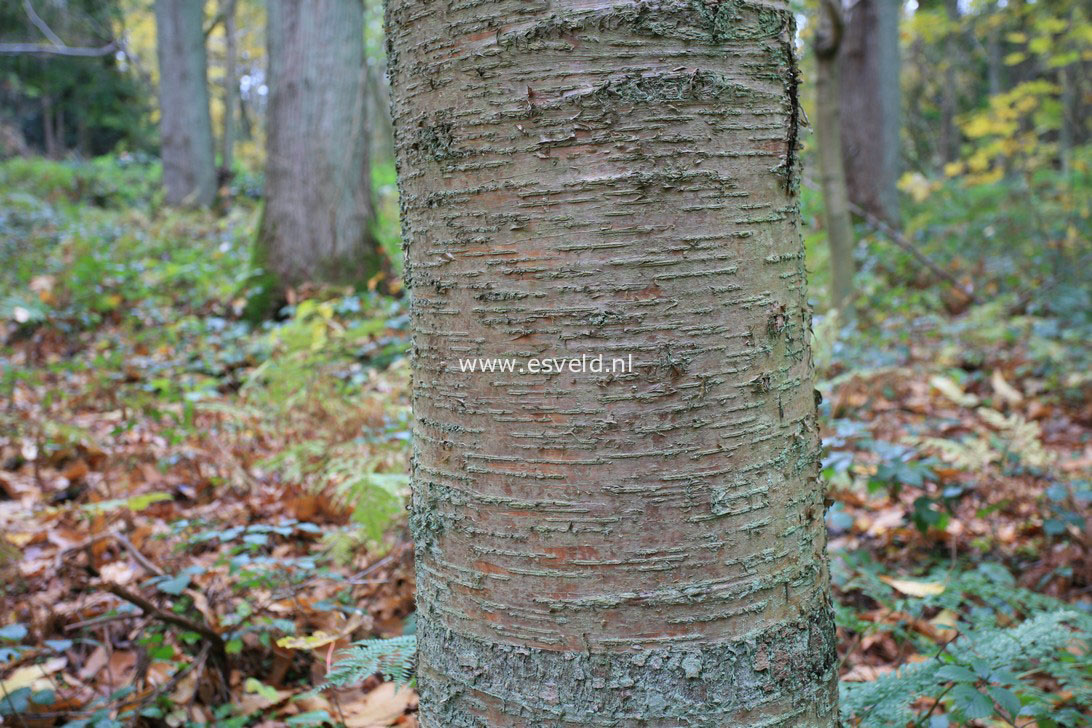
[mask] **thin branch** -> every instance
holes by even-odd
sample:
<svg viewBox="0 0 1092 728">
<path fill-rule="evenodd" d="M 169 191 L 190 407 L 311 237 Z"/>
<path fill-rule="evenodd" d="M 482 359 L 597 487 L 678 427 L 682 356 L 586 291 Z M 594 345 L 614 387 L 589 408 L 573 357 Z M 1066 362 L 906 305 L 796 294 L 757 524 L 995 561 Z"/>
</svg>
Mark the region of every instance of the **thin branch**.
<svg viewBox="0 0 1092 728">
<path fill-rule="evenodd" d="M 969 298 L 971 302 L 975 302 L 975 296 L 964 287 L 954 275 L 940 267 L 916 248 L 900 231 L 896 230 L 882 220 L 850 201 L 849 206 L 851 211 L 865 220 L 868 225 L 885 236 L 899 247 L 910 254 L 923 265 L 940 278 L 948 282 L 961 293 Z"/>
<path fill-rule="evenodd" d="M 0 681 L 0 688 L 3 692 L 3 701 L 9 704 L 20 724 L 23 728 L 27 728 L 27 725 L 24 719 L 21 711 L 16 711 L 14 702 L 11 699 L 4 681 Z"/>
<path fill-rule="evenodd" d="M 226 649 L 226 644 L 222 636 L 206 624 L 195 621 L 181 615 L 161 609 L 140 594 L 134 593 L 115 583 L 103 583 L 103 589 L 139 607 L 149 616 L 199 634 L 207 640 L 207 644 L 211 647 L 213 658 L 225 690 L 230 683 L 229 661 Z"/>
<path fill-rule="evenodd" d="M 147 571 L 158 576 L 164 576 L 165 572 L 149 560 L 145 555 L 141 553 L 131 541 L 122 533 L 115 531 L 114 536 L 117 541 L 128 550 L 132 557 Z"/>
<path fill-rule="evenodd" d="M 900 232 L 884 221 L 850 201 L 848 205 L 851 212 L 861 218 L 874 230 L 908 253 L 929 270 L 936 276 L 948 283 L 972 303 L 978 302 L 974 294 L 961 284 L 955 276 L 942 268 L 924 254 Z M 804 178 L 804 182 L 809 188 L 819 190 L 818 184 L 808 178 Z"/>
<path fill-rule="evenodd" d="M 225 14 L 221 11 L 214 17 L 208 27 L 203 31 L 206 41 L 209 38 L 219 24 L 220 25 L 225 19 Z"/>
<path fill-rule="evenodd" d="M 915 728 L 919 728 L 924 725 L 926 721 L 930 718 L 945 696 L 955 685 L 955 682 L 946 687 L 934 701 L 928 712 L 915 723 Z"/>
<path fill-rule="evenodd" d="M 199 623 L 184 616 L 175 613 L 162 610 L 141 595 L 131 592 L 118 584 L 112 583 L 104 583 L 103 588 L 114 595 L 139 607 L 148 615 L 183 628 L 201 635 L 211 642 L 213 646 L 219 653 L 223 654 L 225 645 L 222 636 L 205 624 Z"/>
<path fill-rule="evenodd" d="M 79 629 L 106 623 L 131 619 L 137 619 L 139 615 L 122 613 L 111 615 L 104 615 L 64 625 L 63 630 L 67 632 L 75 631 Z"/>
<path fill-rule="evenodd" d="M 117 40 L 112 41 L 106 45 L 98 48 L 82 47 L 69 47 L 62 40 L 37 13 L 30 0 L 23 0 L 23 7 L 30 21 L 50 42 L 49 44 L 27 43 L 0 43 L 0 55 L 16 55 L 21 54 L 44 55 L 56 55 L 78 57 L 96 57 L 110 54 L 120 47 Z"/>
<path fill-rule="evenodd" d="M 37 13 L 30 0 L 24 0 L 23 5 L 24 9 L 33 25 L 39 29 L 54 45 L 63 47 L 65 44 L 60 39 Z"/>
<path fill-rule="evenodd" d="M 119 49 L 118 41 L 112 41 L 107 45 L 97 48 L 58 46 L 45 44 L 23 43 L 0 43 L 0 55 L 54 55 L 74 57 L 99 57 L 107 55 Z"/>
<path fill-rule="evenodd" d="M 199 664 L 204 664 L 208 656 L 210 646 L 206 643 L 201 649 L 195 659 L 177 671 L 162 685 L 153 690 L 140 701 L 141 706 L 146 706 L 152 703 L 161 696 L 172 692 L 177 686 L 180 681 Z"/>
</svg>

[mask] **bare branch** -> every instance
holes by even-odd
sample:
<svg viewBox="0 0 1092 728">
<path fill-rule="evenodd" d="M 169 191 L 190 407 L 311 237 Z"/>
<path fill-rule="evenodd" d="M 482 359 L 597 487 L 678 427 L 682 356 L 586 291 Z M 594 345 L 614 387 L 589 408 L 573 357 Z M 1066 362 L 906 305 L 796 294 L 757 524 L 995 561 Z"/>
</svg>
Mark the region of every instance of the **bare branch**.
<svg viewBox="0 0 1092 728">
<path fill-rule="evenodd" d="M 27 43 L 0 43 L 0 55 L 18 55 L 22 54 L 37 55 L 54 55 L 74 57 L 98 57 L 108 55 L 119 49 L 118 41 L 113 41 L 107 45 L 97 48 L 74 47 Z"/>
<path fill-rule="evenodd" d="M 172 623 L 185 629 L 199 634 L 209 641 L 218 652 L 223 652 L 225 645 L 222 637 L 209 626 L 195 621 L 173 612 L 164 611 L 142 596 L 128 590 L 116 583 L 103 583 L 103 589 L 140 608 L 148 615 L 165 622 Z"/>
<path fill-rule="evenodd" d="M 914 246 L 903 234 L 882 220 L 850 201 L 849 207 L 851 211 L 865 220 L 868 225 L 908 253 L 939 278 L 950 284 L 954 289 L 968 298 L 972 303 L 976 302 L 976 298 L 970 290 L 961 284 L 959 280 L 952 274 L 940 267 Z"/>
<path fill-rule="evenodd" d="M 54 45 L 62 47 L 66 45 L 61 40 L 37 13 L 30 0 L 24 0 L 23 6 L 30 20 Z"/>
<path fill-rule="evenodd" d="M 218 25 L 220 25 L 225 19 L 225 14 L 221 11 L 214 17 L 208 27 L 204 29 L 203 33 L 206 40 L 209 38 Z"/>
<path fill-rule="evenodd" d="M 923 253 L 898 230 L 853 202 L 849 202 L 849 208 L 852 213 L 863 219 L 868 226 L 908 253 L 941 280 L 951 285 L 953 289 L 962 295 L 967 297 L 971 303 L 976 303 L 977 299 L 969 288 L 961 284 L 956 276 L 940 267 Z M 805 176 L 804 181 L 805 185 L 812 189 L 820 189 L 816 183 Z"/>
<path fill-rule="evenodd" d="M 103 46 L 96 48 L 67 46 L 61 39 L 37 13 L 30 0 L 23 0 L 23 7 L 30 21 L 50 42 L 49 44 L 29 43 L 0 43 L 0 55 L 56 55 L 74 57 L 100 57 L 112 53 L 121 47 L 117 39 Z"/>
</svg>

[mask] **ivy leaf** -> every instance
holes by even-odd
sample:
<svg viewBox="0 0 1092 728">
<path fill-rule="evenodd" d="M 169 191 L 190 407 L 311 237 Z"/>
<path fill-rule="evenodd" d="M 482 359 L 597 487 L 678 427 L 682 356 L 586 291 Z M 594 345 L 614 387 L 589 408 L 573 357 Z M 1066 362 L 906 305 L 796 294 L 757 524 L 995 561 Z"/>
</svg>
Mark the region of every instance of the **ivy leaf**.
<svg viewBox="0 0 1092 728">
<path fill-rule="evenodd" d="M 189 586 L 190 580 L 190 575 L 183 572 L 177 576 L 160 582 L 157 587 L 160 591 L 175 596 L 179 595 Z"/>
<path fill-rule="evenodd" d="M 0 640 L 13 641 L 18 642 L 27 636 L 27 629 L 23 624 L 16 623 L 0 628 Z"/>
<path fill-rule="evenodd" d="M 15 715 L 20 715 L 28 710 L 31 691 L 29 687 L 24 686 L 18 689 L 0 696 L 0 716 Z"/>
</svg>

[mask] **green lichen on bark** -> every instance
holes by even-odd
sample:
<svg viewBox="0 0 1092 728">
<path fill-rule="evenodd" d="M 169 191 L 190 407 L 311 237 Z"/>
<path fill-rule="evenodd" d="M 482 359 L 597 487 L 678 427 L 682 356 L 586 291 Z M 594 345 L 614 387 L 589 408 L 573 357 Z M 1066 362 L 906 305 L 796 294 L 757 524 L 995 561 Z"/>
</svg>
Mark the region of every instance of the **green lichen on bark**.
<svg viewBox="0 0 1092 728">
<path fill-rule="evenodd" d="M 706 25 L 713 41 L 719 43 L 728 43 L 742 41 L 751 41 L 779 36 L 792 21 L 792 13 L 785 8 L 746 0 L 691 0 L 692 5 L 696 8 Z"/>
<path fill-rule="evenodd" d="M 791 13 L 784 2 L 681 0 L 585 3 L 574 0 L 390 0 L 388 22 L 401 200 L 413 297 L 415 442 L 412 529 L 417 545 L 422 726 L 834 726 L 833 633 L 824 560 L 823 500 L 817 477 L 819 445 L 807 335 L 810 325 L 795 186 L 797 123 Z M 460 372 L 459 358 L 576 356 L 633 357 L 633 371 L 535 376 Z"/>
<path fill-rule="evenodd" d="M 609 653 L 559 652 L 476 640 L 448 631 L 436 635 L 433 621 L 425 620 L 419 639 L 421 700 L 432 707 L 430 720 L 446 728 L 490 728 L 497 725 L 618 727 L 633 726 L 720 728 L 727 726 L 830 726 L 835 718 L 833 626 L 828 609 L 817 609 L 808 615 L 730 642 L 711 644 L 682 644 Z"/>
</svg>

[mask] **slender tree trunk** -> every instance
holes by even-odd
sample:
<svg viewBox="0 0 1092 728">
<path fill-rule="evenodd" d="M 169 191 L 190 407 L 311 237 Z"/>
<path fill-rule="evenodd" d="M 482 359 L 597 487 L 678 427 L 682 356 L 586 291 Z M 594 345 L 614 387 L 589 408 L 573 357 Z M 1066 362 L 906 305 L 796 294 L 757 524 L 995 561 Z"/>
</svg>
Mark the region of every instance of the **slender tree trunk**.
<svg viewBox="0 0 1092 728">
<path fill-rule="evenodd" d="M 365 97 L 366 71 L 363 44 L 364 15 L 361 0 L 314 0 L 305 4 L 294 0 L 271 0 L 268 4 L 268 28 L 269 84 L 265 208 L 258 236 L 259 263 L 284 286 L 310 281 L 356 282 L 365 280 L 380 270 L 381 257 L 370 230 L 372 211 L 367 145 Z"/>
<path fill-rule="evenodd" d="M 1059 146 L 1061 169 L 1064 178 L 1069 182 L 1072 166 L 1072 152 L 1074 144 L 1073 119 L 1072 111 L 1074 95 L 1071 65 L 1067 65 L 1058 69 L 1058 77 L 1060 89 L 1061 121 L 1059 132 Z"/>
<path fill-rule="evenodd" d="M 157 48 L 160 75 L 159 92 L 163 174 L 168 205 L 207 206 L 213 202 L 216 190 L 215 162 L 207 83 L 207 61 L 203 28 L 204 4 L 201 0 L 156 0 Z"/>
<path fill-rule="evenodd" d="M 959 63 L 959 29 L 951 29 L 944 40 L 945 55 L 944 60 L 944 79 L 941 90 L 941 140 L 940 144 L 941 162 L 945 164 L 955 161 L 959 158 L 959 131 L 956 125 L 957 103 L 956 68 Z M 950 22 L 956 26 L 959 21 L 958 0 L 945 0 L 946 13 Z"/>
<path fill-rule="evenodd" d="M 858 0 L 849 8 L 842 48 L 842 76 L 853 81 L 841 87 L 842 140 L 849 199 L 867 211 L 895 226 L 899 223 L 897 188 L 899 168 L 900 132 L 899 44 L 898 20 L 901 9 L 901 0 Z"/>
<path fill-rule="evenodd" d="M 233 162 L 233 154 L 235 139 L 235 115 L 238 93 L 238 76 L 236 66 L 236 0 L 221 0 L 220 11 L 223 15 L 225 42 L 225 72 L 223 94 L 224 92 L 224 111 L 223 132 L 221 140 L 221 166 L 225 177 L 230 174 Z"/>
<path fill-rule="evenodd" d="M 238 98 L 238 106 L 240 126 L 240 131 L 243 139 L 248 140 L 253 139 L 253 124 L 251 119 L 247 101 L 241 94 Z"/>
<path fill-rule="evenodd" d="M 58 104 L 54 109 L 54 132 L 53 134 L 57 147 L 55 151 L 55 158 L 59 159 L 65 156 L 67 149 L 67 145 L 65 121 L 64 108 L 63 104 Z"/>
<path fill-rule="evenodd" d="M 987 29 L 986 46 L 988 87 L 990 96 L 996 96 L 1002 92 L 1002 75 L 1004 66 L 1003 61 L 1000 35 L 1001 31 L 1000 26 L 992 25 Z M 986 18 L 990 18 L 1000 11 L 997 2 L 992 2 Z"/>
<path fill-rule="evenodd" d="M 41 107 L 43 138 L 46 157 L 52 159 L 58 158 L 56 137 L 55 139 L 53 106 L 52 99 L 47 95 L 42 97 Z"/>
<path fill-rule="evenodd" d="M 840 94 L 841 84 L 839 50 L 844 29 L 841 5 L 841 0 L 822 0 L 820 11 L 823 17 L 815 41 L 816 67 L 816 132 L 821 185 L 824 203 L 826 228 L 831 259 L 831 304 L 834 309 L 852 314 L 855 266 L 853 255 L 854 238 L 847 191 L 841 139 Z"/>
<path fill-rule="evenodd" d="M 90 157 L 91 153 L 90 140 L 90 134 L 86 116 L 82 114 L 77 117 L 76 123 L 77 125 L 77 148 L 80 156 L 85 158 Z"/>
<path fill-rule="evenodd" d="M 418 571 L 420 717 L 423 728 L 598 726 L 835 726 L 836 713 L 834 636 L 824 556 L 825 533 L 798 198 L 795 24 L 787 2 L 662 3 L 496 0 L 390 0 L 387 19 L 397 155 L 414 331 L 415 468 L 412 516 Z M 530 374 L 530 357 L 577 357 L 602 357 L 616 370 Z M 463 373 L 460 358 L 511 357 L 528 373 Z"/>
<path fill-rule="evenodd" d="M 367 115 L 371 141 L 370 154 L 375 163 L 390 163 L 393 157 L 393 132 L 390 114 L 390 94 L 387 86 L 385 65 L 381 63 L 372 63 L 370 58 L 367 68 Z"/>
</svg>

